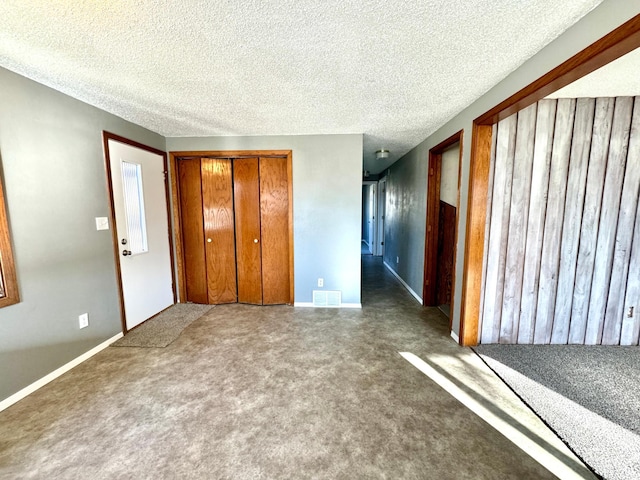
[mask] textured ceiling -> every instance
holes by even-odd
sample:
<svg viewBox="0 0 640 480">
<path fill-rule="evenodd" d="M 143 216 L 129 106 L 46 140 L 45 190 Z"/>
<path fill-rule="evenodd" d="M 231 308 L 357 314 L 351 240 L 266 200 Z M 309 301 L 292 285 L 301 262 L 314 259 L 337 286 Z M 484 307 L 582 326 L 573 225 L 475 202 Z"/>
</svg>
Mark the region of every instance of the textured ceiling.
<svg viewBox="0 0 640 480">
<path fill-rule="evenodd" d="M 635 96 L 640 95 L 640 49 L 637 49 L 604 66 L 588 75 L 551 94 L 546 98 L 575 98 L 588 97 L 593 98 L 602 97 Z"/>
<path fill-rule="evenodd" d="M 364 133 L 364 168 L 376 174 L 411 149 L 600 3 L 601 0 L 476 0 L 323 0 L 170 1 L 166 0 L 1 0 L 0 5 L 0 65 L 166 136 L 250 135 Z M 388 161 L 376 161 L 374 152 L 382 147 L 392 151 Z"/>
</svg>

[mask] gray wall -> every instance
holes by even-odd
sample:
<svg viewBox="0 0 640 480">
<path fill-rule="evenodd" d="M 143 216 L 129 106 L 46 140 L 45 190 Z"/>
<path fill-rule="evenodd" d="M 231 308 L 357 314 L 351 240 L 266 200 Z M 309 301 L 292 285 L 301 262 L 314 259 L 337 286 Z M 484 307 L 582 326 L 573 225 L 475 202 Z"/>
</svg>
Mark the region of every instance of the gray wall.
<svg viewBox="0 0 640 480">
<path fill-rule="evenodd" d="M 317 288 L 317 278 L 324 278 L 324 290 L 341 290 L 343 303 L 359 304 L 361 277 L 360 259 L 362 200 L 362 135 L 322 135 L 167 138 L 167 151 L 249 150 L 291 149 L 293 166 L 294 252 L 295 303 L 312 303 L 312 290 Z"/>
<path fill-rule="evenodd" d="M 386 227 L 384 260 L 391 268 L 397 272 L 417 295 L 421 298 L 423 293 L 424 247 L 426 211 L 427 161 L 411 161 L 406 156 L 394 164 L 387 174 L 387 184 L 385 227 Z"/>
<path fill-rule="evenodd" d="M 108 216 L 107 188 L 102 143 L 102 129 L 107 130 L 163 150 L 165 146 L 163 137 L 8 71 L 0 68 L 0 160 L 5 188 L 9 222 L 13 243 L 21 303 L 0 309 L 0 401 L 120 332 L 121 328 L 115 269 L 110 231 L 96 231 L 94 216 Z M 89 312 L 90 327 L 78 329 L 78 314 Z"/>
<path fill-rule="evenodd" d="M 624 0 L 604 0 L 602 4 L 497 85 L 396 162 L 389 170 L 389 197 L 395 201 L 387 201 L 387 223 L 389 231 L 385 240 L 386 246 L 385 260 L 395 262 L 396 256 L 400 256 L 400 263 L 397 267 L 398 273 L 417 293 L 421 293 L 424 262 L 424 247 L 426 204 L 426 171 L 429 149 L 464 128 L 463 157 L 456 265 L 456 281 L 453 304 L 453 332 L 459 333 L 459 317 L 461 298 L 461 283 L 466 233 L 465 229 L 467 210 L 471 137 L 472 122 L 476 118 L 611 31 L 640 12 L 640 2 Z"/>
</svg>

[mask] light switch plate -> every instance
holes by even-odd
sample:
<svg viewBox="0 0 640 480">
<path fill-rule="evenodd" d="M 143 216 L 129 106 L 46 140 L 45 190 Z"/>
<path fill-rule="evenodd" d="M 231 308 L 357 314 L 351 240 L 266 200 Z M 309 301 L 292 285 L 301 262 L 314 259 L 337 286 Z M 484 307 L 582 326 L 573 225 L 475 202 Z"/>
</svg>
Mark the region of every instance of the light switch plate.
<svg viewBox="0 0 640 480">
<path fill-rule="evenodd" d="M 95 218 L 96 226 L 96 230 L 109 230 L 109 224 L 108 217 L 97 217 Z"/>
</svg>

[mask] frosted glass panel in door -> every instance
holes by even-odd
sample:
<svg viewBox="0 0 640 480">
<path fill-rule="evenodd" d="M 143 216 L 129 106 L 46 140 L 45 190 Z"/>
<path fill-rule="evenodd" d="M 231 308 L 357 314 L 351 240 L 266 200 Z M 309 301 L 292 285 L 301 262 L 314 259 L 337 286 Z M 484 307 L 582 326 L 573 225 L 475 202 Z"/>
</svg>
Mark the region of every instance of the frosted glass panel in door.
<svg viewBox="0 0 640 480">
<path fill-rule="evenodd" d="M 146 224 L 144 202 L 144 196 L 142 180 L 142 172 L 141 165 L 124 161 L 122 161 L 123 192 L 124 196 L 128 247 L 132 255 L 148 252 Z"/>
</svg>

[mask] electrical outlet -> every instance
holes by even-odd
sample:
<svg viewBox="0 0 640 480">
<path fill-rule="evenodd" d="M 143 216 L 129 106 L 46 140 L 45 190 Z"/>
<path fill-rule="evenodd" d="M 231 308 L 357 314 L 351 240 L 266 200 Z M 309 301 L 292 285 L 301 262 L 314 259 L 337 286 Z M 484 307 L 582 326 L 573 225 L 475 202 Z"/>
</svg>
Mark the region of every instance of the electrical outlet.
<svg viewBox="0 0 640 480">
<path fill-rule="evenodd" d="M 399 256 L 397 256 L 396 259 L 396 263 L 399 264 Z"/>
<path fill-rule="evenodd" d="M 80 329 L 88 327 L 89 325 L 88 313 L 84 313 L 78 317 L 79 323 L 79 327 Z"/>
<path fill-rule="evenodd" d="M 324 279 L 322 278 L 318 278 L 317 285 L 319 287 L 323 287 L 324 285 Z"/>
</svg>

